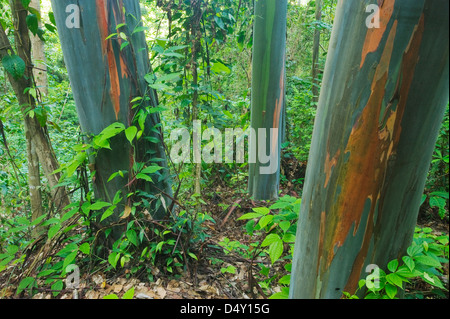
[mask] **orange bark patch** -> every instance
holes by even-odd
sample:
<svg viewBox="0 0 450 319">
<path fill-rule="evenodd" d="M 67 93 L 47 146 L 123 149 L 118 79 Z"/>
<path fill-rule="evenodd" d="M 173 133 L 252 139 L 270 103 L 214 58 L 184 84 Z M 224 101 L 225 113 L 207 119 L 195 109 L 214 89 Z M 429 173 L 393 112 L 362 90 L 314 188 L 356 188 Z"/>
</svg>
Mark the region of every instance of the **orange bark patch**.
<svg viewBox="0 0 450 319">
<path fill-rule="evenodd" d="M 379 11 L 380 19 L 380 28 L 372 28 L 368 29 L 362 52 L 362 57 L 360 65 L 361 69 L 365 61 L 367 55 L 372 52 L 375 52 L 379 46 L 382 38 L 386 30 L 388 24 L 392 16 L 393 10 L 394 10 L 395 0 L 387 0 L 379 4 L 380 8 L 380 13 Z"/>
<path fill-rule="evenodd" d="M 119 66 L 123 77 L 127 77 L 127 67 L 121 55 L 119 55 L 119 63 L 117 63 L 113 45 L 113 38 L 106 39 L 110 34 L 109 27 L 110 23 L 108 13 L 108 0 L 96 0 L 97 8 L 97 16 L 101 39 L 103 57 L 107 60 L 107 66 L 109 74 L 110 83 L 109 93 L 113 106 L 116 118 L 117 121 L 120 110 L 120 97 L 121 91 L 120 87 Z M 120 19 L 117 15 L 118 13 L 113 11 L 115 21 L 114 26 Z M 121 1 L 119 7 L 121 9 Z M 123 17 L 121 23 L 124 21 Z"/>
</svg>

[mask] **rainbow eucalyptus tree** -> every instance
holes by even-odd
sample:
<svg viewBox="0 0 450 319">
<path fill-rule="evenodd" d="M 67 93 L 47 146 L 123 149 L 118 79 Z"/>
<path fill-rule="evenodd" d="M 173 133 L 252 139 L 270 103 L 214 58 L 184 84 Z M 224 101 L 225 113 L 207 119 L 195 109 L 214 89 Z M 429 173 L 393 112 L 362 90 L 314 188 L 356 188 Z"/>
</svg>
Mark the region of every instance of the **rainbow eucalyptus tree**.
<svg viewBox="0 0 450 319">
<path fill-rule="evenodd" d="M 448 98 L 449 70 L 449 2 L 445 0 L 389 0 L 381 1 L 341 0 L 338 4 L 319 102 L 308 165 L 296 239 L 290 291 L 290 298 L 341 298 L 343 290 L 354 294 L 361 276 L 365 278 L 367 265 L 374 264 L 385 270 L 388 262 L 404 255 L 412 240 L 428 169 Z M 379 6 L 379 11 L 371 9 L 368 5 Z"/>
<path fill-rule="evenodd" d="M 254 133 L 250 135 L 249 164 L 249 195 L 259 200 L 268 200 L 277 198 L 278 194 L 280 175 L 280 162 L 281 144 L 284 133 L 285 81 L 286 24 L 287 14 L 287 0 L 257 0 L 255 4 L 255 11 L 253 39 L 252 82 L 251 127 Z"/>
<path fill-rule="evenodd" d="M 156 92 L 149 88 L 145 78 L 151 71 L 145 36 L 141 21 L 139 0 L 119 0 L 115 1 L 101 0 L 53 0 L 52 5 L 57 25 L 64 57 L 70 80 L 82 130 L 88 136 L 97 136 L 101 133 L 113 136 L 107 144 L 100 138 L 101 144 L 108 146 L 99 150 L 95 155 L 90 157 L 90 169 L 95 172 L 93 180 L 96 197 L 111 203 L 119 190 L 123 199 L 113 215 L 105 221 L 115 222 L 126 204 L 127 193 L 140 192 L 151 204 L 151 211 L 154 218 L 161 219 L 169 206 L 171 192 L 160 120 L 157 110 L 158 102 Z M 156 172 L 151 168 L 152 162 L 164 168 Z M 119 171 L 124 173 L 110 180 L 111 176 Z M 116 231 L 116 237 L 121 233 Z"/>
</svg>

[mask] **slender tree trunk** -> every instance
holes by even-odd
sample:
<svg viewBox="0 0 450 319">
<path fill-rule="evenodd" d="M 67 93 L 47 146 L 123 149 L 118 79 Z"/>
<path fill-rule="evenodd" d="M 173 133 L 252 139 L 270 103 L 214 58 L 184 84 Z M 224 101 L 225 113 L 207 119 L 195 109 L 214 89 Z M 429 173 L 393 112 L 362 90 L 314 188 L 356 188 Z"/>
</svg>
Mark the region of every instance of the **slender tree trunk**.
<svg viewBox="0 0 450 319">
<path fill-rule="evenodd" d="M 36 85 L 37 88 L 42 95 L 47 96 L 48 94 L 48 82 L 46 61 L 45 52 L 45 43 L 36 35 L 31 35 L 32 55 L 32 59 L 34 67 L 33 72 Z M 31 0 L 30 7 L 41 13 L 40 8 L 40 0 Z M 39 19 L 39 27 L 41 28 L 43 23 Z"/>
<path fill-rule="evenodd" d="M 148 87 L 145 77 L 151 70 L 145 34 L 137 28 L 142 26 L 139 2 L 135 0 L 120 0 L 116 1 L 102 0 L 90 0 L 68 1 L 53 0 L 52 3 L 61 43 L 82 130 L 89 137 L 100 133 L 111 124 L 119 121 L 127 128 L 134 124 L 143 132 L 140 139 L 131 145 L 124 134 L 117 135 L 110 140 L 111 149 L 102 149 L 92 158 L 91 168 L 95 173 L 93 180 L 96 197 L 111 203 L 117 191 L 121 191 L 123 200 L 118 204 L 115 214 L 105 220 L 106 224 L 116 223 L 127 202 L 127 195 L 131 192 L 145 192 L 149 198 L 153 198 L 150 209 L 155 219 L 162 219 L 166 214 L 166 207 L 170 207 L 171 190 L 159 114 L 150 109 L 158 105 L 156 92 Z M 150 165 L 154 159 L 159 166 L 166 167 L 152 177 L 153 183 L 136 179 L 134 168 L 135 162 Z M 108 182 L 111 175 L 119 171 L 127 172 L 123 178 L 117 177 Z M 121 233 L 122 229 L 114 228 L 112 236 L 116 239 Z M 135 102 L 130 102 L 139 97 L 143 98 L 140 105 L 136 107 Z M 142 117 L 146 116 L 144 125 L 137 124 L 136 120 Z M 109 37 L 118 32 L 124 34 Z"/>
<path fill-rule="evenodd" d="M 43 214 L 41 186 L 39 160 L 36 151 L 35 146 L 32 142 L 32 137 L 25 123 L 25 134 L 27 146 L 28 166 L 28 181 L 29 186 L 30 202 L 32 213 L 32 220 L 34 220 Z M 47 86 L 47 77 L 45 61 L 44 42 L 37 36 L 31 34 L 30 37 L 31 41 L 32 59 L 34 67 L 33 70 L 34 80 L 40 96 L 45 95 L 46 97 L 48 93 Z M 40 0 L 31 0 L 30 7 L 34 8 L 40 15 Z M 35 227 L 34 232 L 34 236 L 37 236 L 42 230 Z M 41 27 L 41 23 L 39 19 L 39 27 Z"/>
<path fill-rule="evenodd" d="M 249 163 L 249 194 L 258 200 L 270 200 L 278 197 L 280 173 L 280 162 L 281 142 L 284 135 L 283 128 L 285 97 L 285 61 L 286 37 L 287 1 L 260 0 L 255 3 L 255 14 L 253 44 L 252 81 L 251 127 L 254 131 L 254 137 L 250 136 Z"/>
<path fill-rule="evenodd" d="M 322 8 L 323 0 L 316 0 L 315 3 L 316 8 L 315 11 L 315 16 L 316 24 L 314 33 L 313 50 L 312 76 L 312 89 L 313 99 L 314 103 L 317 103 L 319 98 L 319 90 L 320 82 L 318 78 L 319 72 L 319 52 L 320 46 L 321 30 L 317 24 L 321 22 L 322 18 Z"/>
<path fill-rule="evenodd" d="M 200 29 L 200 23 L 202 15 L 201 4 L 201 0 L 194 0 L 190 2 L 193 12 L 191 26 L 192 45 L 191 52 L 192 57 L 191 60 L 191 67 L 193 80 L 192 85 L 193 89 L 192 110 L 192 117 L 193 121 L 199 120 L 198 99 L 198 59 L 200 48 L 200 43 L 202 35 Z M 201 194 L 201 171 L 202 165 L 201 160 L 201 156 L 197 156 L 199 161 L 199 162 L 195 164 L 195 181 L 194 190 L 196 194 Z M 194 144 L 194 151 L 199 155 L 202 150 L 198 149 L 200 145 Z M 196 133 L 201 134 L 201 131 Z"/>
<path fill-rule="evenodd" d="M 329 50 L 308 163 L 294 254 L 290 291 L 290 298 L 340 298 L 343 291 L 354 293 L 357 288 L 359 279 L 368 275 L 365 270 L 369 264 L 375 264 L 384 270 L 389 261 L 403 256 L 412 240 L 428 169 L 449 94 L 449 2 L 445 0 L 386 0 L 380 3 L 380 28 L 367 28 L 371 13 L 366 13 L 366 6 L 378 1 L 341 0 L 338 4 Z"/>
<path fill-rule="evenodd" d="M 28 164 L 28 184 L 29 188 L 30 202 L 32 214 L 31 219 L 33 221 L 42 215 L 44 212 L 42 204 L 41 183 L 40 176 L 39 162 L 38 158 L 27 124 L 25 124 L 25 132 L 27 148 Z M 33 233 L 33 237 L 37 237 L 41 231 L 41 229 L 35 228 Z"/>
<path fill-rule="evenodd" d="M 8 74 L 9 79 L 17 98 L 24 117 L 24 121 L 35 147 L 36 153 L 45 175 L 48 181 L 51 192 L 53 202 L 56 209 L 60 210 L 69 204 L 69 198 L 64 187 L 57 187 L 61 175 L 52 173 L 59 168 L 59 165 L 48 135 L 47 127 L 42 127 L 35 117 L 31 118 L 28 114 L 29 109 L 35 108 L 36 102 L 32 95 L 26 90 L 32 86 L 31 61 L 31 43 L 29 35 L 29 31 L 26 23 L 27 11 L 23 6 L 21 0 L 10 0 L 14 25 L 14 30 L 16 53 L 26 64 L 25 74 L 20 79 L 16 79 L 10 74 Z M 0 23 L 0 59 L 14 51 L 4 30 Z"/>
</svg>

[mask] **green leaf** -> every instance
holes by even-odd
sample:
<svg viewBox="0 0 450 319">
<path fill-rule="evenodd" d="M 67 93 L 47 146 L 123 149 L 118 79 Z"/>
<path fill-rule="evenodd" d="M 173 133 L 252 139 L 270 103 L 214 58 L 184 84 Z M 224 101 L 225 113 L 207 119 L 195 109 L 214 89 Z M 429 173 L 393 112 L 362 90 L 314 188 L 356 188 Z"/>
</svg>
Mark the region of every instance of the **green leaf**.
<svg viewBox="0 0 450 319">
<path fill-rule="evenodd" d="M 24 8 L 26 9 L 28 8 L 31 1 L 32 0 L 21 0 L 21 2 Z"/>
<path fill-rule="evenodd" d="M 385 289 L 387 295 L 390 299 L 394 299 L 396 295 L 398 290 L 397 287 L 394 286 L 390 284 L 386 284 Z"/>
<path fill-rule="evenodd" d="M 128 239 L 133 245 L 138 246 L 138 242 L 137 235 L 135 231 L 136 230 L 131 229 L 126 232 L 126 235 Z"/>
<path fill-rule="evenodd" d="M 39 224 L 47 215 L 48 214 L 44 214 L 40 216 L 33 221 L 32 222 L 30 225 L 33 226 L 35 226 Z"/>
<path fill-rule="evenodd" d="M 78 251 L 75 251 L 71 253 L 64 259 L 63 268 L 64 269 L 65 269 L 71 264 L 72 264 L 75 259 L 77 255 Z"/>
<path fill-rule="evenodd" d="M 134 291 L 134 287 L 133 287 L 127 291 L 123 296 L 122 299 L 133 299 L 135 290 Z"/>
<path fill-rule="evenodd" d="M 82 243 L 84 244 L 80 245 L 79 250 L 83 253 L 87 255 L 91 254 L 90 253 L 90 247 L 89 243 Z"/>
<path fill-rule="evenodd" d="M 388 282 L 401 288 L 403 288 L 403 282 L 404 280 L 399 276 L 395 273 L 391 273 L 391 274 L 386 275 L 386 279 Z"/>
<path fill-rule="evenodd" d="M 35 282 L 35 278 L 31 277 L 27 277 L 22 280 L 21 281 L 18 286 L 17 290 L 17 294 L 19 294 L 24 290 L 28 288 L 34 284 Z"/>
<path fill-rule="evenodd" d="M 139 173 L 148 174 L 153 174 L 162 169 L 163 169 L 163 167 L 157 166 L 150 166 L 145 168 Z"/>
<path fill-rule="evenodd" d="M 280 236 L 276 234 L 270 234 L 266 236 L 266 237 L 263 241 L 261 245 L 263 247 L 269 246 L 270 245 L 275 242 L 279 241 L 282 242 Z"/>
<path fill-rule="evenodd" d="M 270 209 L 269 209 L 266 207 L 256 207 L 258 208 L 253 208 L 253 211 L 262 215 L 266 215 L 270 213 Z"/>
<path fill-rule="evenodd" d="M 55 297 L 60 294 L 61 290 L 63 289 L 64 285 L 63 281 L 60 279 L 56 281 L 51 287 L 52 290 L 56 290 L 57 291 L 53 291 L 53 296 L 55 296 Z"/>
<path fill-rule="evenodd" d="M 26 21 L 28 28 L 32 33 L 34 35 L 36 35 L 38 33 L 39 27 L 38 22 L 38 18 L 36 14 L 31 14 L 26 17 Z"/>
<path fill-rule="evenodd" d="M 398 266 L 398 264 L 399 264 L 397 259 L 396 259 L 392 260 L 392 261 L 388 263 L 387 268 L 390 270 L 388 271 L 395 272 L 397 270 Z"/>
<path fill-rule="evenodd" d="M 274 216 L 272 215 L 268 215 L 264 216 L 260 219 L 259 224 L 259 225 L 261 229 L 263 228 L 273 220 Z"/>
<path fill-rule="evenodd" d="M 273 242 L 269 247 L 269 254 L 272 264 L 274 264 L 281 256 L 283 252 L 283 243 L 280 238 L 280 240 Z"/>
<path fill-rule="evenodd" d="M 131 144 L 136 135 L 138 130 L 137 127 L 133 126 L 129 126 L 125 131 L 125 134 L 127 139 L 130 143 Z"/>
<path fill-rule="evenodd" d="M 238 218 L 237 220 L 246 220 L 250 219 L 259 218 L 263 216 L 259 213 L 248 213 L 246 214 L 245 214 Z"/>
<path fill-rule="evenodd" d="M 54 237 L 59 230 L 60 230 L 61 226 L 60 224 L 57 224 L 53 226 L 48 230 L 48 239 L 50 239 Z"/>
<path fill-rule="evenodd" d="M 97 202 L 96 202 L 90 206 L 90 210 L 93 211 L 95 211 L 103 209 L 103 208 L 111 206 L 111 204 L 107 202 L 99 201 Z"/>
<path fill-rule="evenodd" d="M 411 272 L 415 267 L 415 263 L 413 259 L 409 256 L 406 256 L 402 257 L 402 259 L 405 264 L 409 269 Z"/>
<path fill-rule="evenodd" d="M 69 219 L 75 215 L 77 212 L 78 214 L 78 208 L 79 207 L 75 208 L 64 214 L 61 219 L 61 222 L 63 222 Z"/>
<path fill-rule="evenodd" d="M 419 256 L 415 258 L 416 265 L 418 263 L 428 266 L 435 267 L 439 268 L 442 267 L 441 263 L 439 262 L 437 258 L 434 258 L 430 256 L 428 256 L 422 255 L 424 256 Z"/>
<path fill-rule="evenodd" d="M 111 252 L 113 253 L 109 254 L 108 258 L 108 262 L 115 268 L 116 268 L 117 263 L 120 257 L 120 254 L 115 252 Z"/>
<path fill-rule="evenodd" d="M 278 282 L 280 284 L 284 284 L 289 285 L 290 283 L 291 275 L 286 275 L 282 277 Z"/>
<path fill-rule="evenodd" d="M 3 57 L 2 62 L 3 65 L 7 72 L 12 75 L 15 80 L 22 78 L 25 72 L 26 66 L 25 62 L 18 56 L 14 54 L 12 55 L 7 55 Z"/>
<path fill-rule="evenodd" d="M 102 221 L 111 216 L 114 212 L 114 209 L 117 207 L 114 205 L 112 206 L 111 206 L 103 213 L 100 221 L 102 222 Z"/>
<path fill-rule="evenodd" d="M 288 299 L 289 297 L 289 288 L 287 287 L 283 287 L 281 292 L 273 294 L 273 295 L 268 298 L 270 299 Z"/>
<path fill-rule="evenodd" d="M 142 173 L 138 173 L 136 176 L 136 179 L 141 179 L 149 182 L 153 182 L 152 178 L 151 177 L 147 175 Z"/>
<path fill-rule="evenodd" d="M 288 243 L 295 243 L 296 237 L 294 234 L 290 233 L 286 233 L 283 237 L 283 239 L 282 237 L 283 242 Z"/>
<path fill-rule="evenodd" d="M 104 296 L 103 299 L 112 299 L 114 300 L 119 299 L 117 295 L 115 294 L 111 294 Z"/>
<path fill-rule="evenodd" d="M 6 249 L 6 250 L 9 255 L 13 255 L 17 253 L 19 249 L 19 247 L 15 245 L 9 245 Z"/>
</svg>

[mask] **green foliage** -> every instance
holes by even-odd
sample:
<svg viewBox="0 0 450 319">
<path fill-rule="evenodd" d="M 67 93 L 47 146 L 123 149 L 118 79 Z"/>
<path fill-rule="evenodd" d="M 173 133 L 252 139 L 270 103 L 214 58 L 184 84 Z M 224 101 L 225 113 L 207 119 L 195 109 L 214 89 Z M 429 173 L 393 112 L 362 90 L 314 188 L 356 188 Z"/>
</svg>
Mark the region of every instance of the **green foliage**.
<svg viewBox="0 0 450 319">
<path fill-rule="evenodd" d="M 410 284 L 414 280 L 421 280 L 433 287 L 432 292 L 435 296 L 446 298 L 446 292 L 448 295 L 448 290 L 440 280 L 443 270 L 442 264 L 449 262 L 449 239 L 448 235 L 432 235 L 432 228 L 416 228 L 413 242 L 407 250 L 407 255 L 403 256 L 400 260 L 394 259 L 387 264 L 387 271 L 377 268 L 378 274 L 370 274 L 365 279 L 361 279 L 359 283 L 359 289 L 367 289 L 364 299 L 396 299 L 404 289 L 406 284 Z M 423 293 L 406 294 L 406 298 L 424 298 Z M 358 298 L 357 296 L 344 292 L 345 297 L 353 299 Z"/>
</svg>

